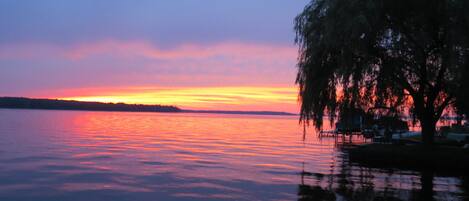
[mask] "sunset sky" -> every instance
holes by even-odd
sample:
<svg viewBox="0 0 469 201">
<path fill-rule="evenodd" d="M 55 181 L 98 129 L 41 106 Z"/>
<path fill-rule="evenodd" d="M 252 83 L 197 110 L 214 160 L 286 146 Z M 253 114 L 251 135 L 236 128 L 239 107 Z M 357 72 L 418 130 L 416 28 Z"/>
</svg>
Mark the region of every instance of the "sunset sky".
<svg viewBox="0 0 469 201">
<path fill-rule="evenodd" d="M 50 0 L 32 1 L 2 0 L 0 4 L 0 96 L 18 96 L 44 98 L 57 98 L 95 101 L 174 105 L 189 109 L 258 110 L 268 110 L 298 112 L 297 93 L 295 86 L 297 48 L 294 43 L 293 19 L 309 1 L 305 0 L 288 1 L 284 0 L 164 0 L 117 1 L 111 0 Z"/>
</svg>

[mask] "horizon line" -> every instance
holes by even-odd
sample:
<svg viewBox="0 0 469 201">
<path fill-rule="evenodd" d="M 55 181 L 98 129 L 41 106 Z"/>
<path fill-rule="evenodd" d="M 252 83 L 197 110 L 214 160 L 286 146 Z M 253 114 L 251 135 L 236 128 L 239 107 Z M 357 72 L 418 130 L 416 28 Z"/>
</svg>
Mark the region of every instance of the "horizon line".
<svg viewBox="0 0 469 201">
<path fill-rule="evenodd" d="M 20 96 L 0 96 L 0 98 L 14 98 L 34 100 L 50 100 L 69 101 L 83 103 L 90 103 L 113 104 L 137 105 L 146 106 L 154 106 L 175 107 L 181 110 L 179 113 L 208 113 L 231 114 L 238 114 L 261 115 L 280 115 L 297 116 L 300 114 L 282 111 L 262 110 L 228 110 L 206 109 L 185 109 L 182 107 L 175 105 L 154 104 L 134 103 L 118 102 L 88 101 L 84 101 L 68 99 L 54 98 L 39 98 Z M 33 108 L 15 108 L 18 109 L 35 109 Z M 6 109 L 16 109 L 14 108 L 3 108 Z M 263 113 L 271 113 L 269 114 L 261 114 Z M 79 111 L 85 111 L 84 109 Z M 134 111 L 137 112 L 139 111 Z"/>
</svg>

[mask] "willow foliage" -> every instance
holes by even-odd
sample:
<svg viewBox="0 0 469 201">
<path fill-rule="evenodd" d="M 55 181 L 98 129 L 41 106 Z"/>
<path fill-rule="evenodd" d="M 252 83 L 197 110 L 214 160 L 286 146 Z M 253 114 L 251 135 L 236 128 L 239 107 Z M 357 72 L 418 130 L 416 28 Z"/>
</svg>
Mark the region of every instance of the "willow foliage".
<svg viewBox="0 0 469 201">
<path fill-rule="evenodd" d="M 296 42 L 299 46 L 298 71 L 296 82 L 299 86 L 299 98 L 301 102 L 301 119 L 306 123 L 313 121 L 317 128 L 321 127 L 324 114 L 332 117 L 338 113 L 344 112 L 349 108 L 367 109 L 373 107 L 389 107 L 401 112 L 409 112 L 424 124 L 435 124 L 445 108 L 455 108 L 455 103 L 464 93 L 467 98 L 468 89 L 464 83 L 469 77 L 468 71 L 469 51 L 469 1 L 463 0 L 313 0 L 295 20 Z"/>
</svg>

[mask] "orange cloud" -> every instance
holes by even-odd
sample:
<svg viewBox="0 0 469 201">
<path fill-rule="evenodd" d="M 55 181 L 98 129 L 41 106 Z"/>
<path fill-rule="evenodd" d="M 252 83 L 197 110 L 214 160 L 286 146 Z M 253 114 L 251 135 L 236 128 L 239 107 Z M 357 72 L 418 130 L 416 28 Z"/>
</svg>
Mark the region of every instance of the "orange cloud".
<svg viewBox="0 0 469 201">
<path fill-rule="evenodd" d="M 111 102 L 140 103 L 138 104 L 152 104 L 175 105 L 183 108 L 192 109 L 240 110 L 273 110 L 280 111 L 297 112 L 297 93 L 295 87 L 211 87 L 189 88 L 164 88 L 142 87 L 131 87 L 123 89 L 90 89 L 74 91 L 70 91 L 67 93 L 78 93 L 75 95 L 70 95 L 64 94 L 64 96 L 54 97 L 69 100 Z"/>
</svg>

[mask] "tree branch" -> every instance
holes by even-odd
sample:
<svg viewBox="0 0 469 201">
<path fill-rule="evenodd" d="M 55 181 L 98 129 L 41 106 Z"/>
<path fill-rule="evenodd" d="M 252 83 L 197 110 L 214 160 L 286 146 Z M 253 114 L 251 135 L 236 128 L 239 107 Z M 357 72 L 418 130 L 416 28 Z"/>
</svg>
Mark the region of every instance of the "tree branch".
<svg viewBox="0 0 469 201">
<path fill-rule="evenodd" d="M 436 82 L 434 86 L 431 86 L 432 90 L 429 95 L 428 98 L 428 103 L 433 104 L 441 90 L 441 88 L 443 84 L 444 79 L 444 75 L 447 69 L 447 66 L 443 64 L 439 70 L 436 80 Z"/>
<path fill-rule="evenodd" d="M 454 97 L 450 95 L 451 96 L 448 96 L 442 104 L 437 107 L 435 114 L 435 119 L 439 119 L 443 112 L 445 108 L 449 105 L 454 101 Z"/>
</svg>

